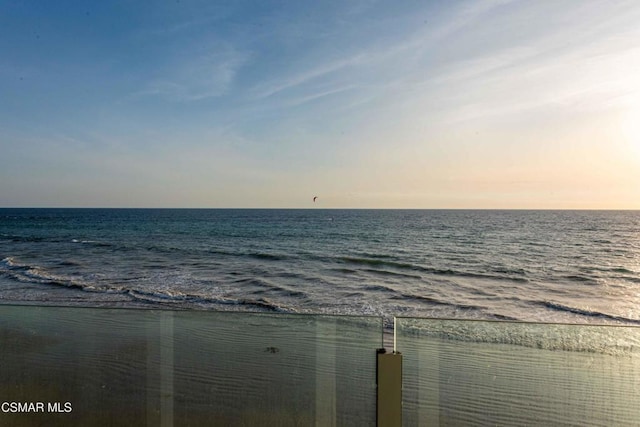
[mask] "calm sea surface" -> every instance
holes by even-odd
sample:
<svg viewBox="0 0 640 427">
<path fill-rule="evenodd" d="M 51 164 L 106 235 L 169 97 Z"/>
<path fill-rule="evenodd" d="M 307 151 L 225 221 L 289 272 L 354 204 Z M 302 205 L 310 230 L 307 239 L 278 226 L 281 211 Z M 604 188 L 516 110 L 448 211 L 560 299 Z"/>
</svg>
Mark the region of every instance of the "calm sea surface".
<svg viewBox="0 0 640 427">
<path fill-rule="evenodd" d="M 0 303 L 23 302 L 63 305 L 168 307 L 219 310 L 381 315 L 389 322 L 393 315 L 474 319 L 505 319 L 581 323 L 640 324 L 640 211 L 487 211 L 465 210 L 292 210 L 228 209 L 200 210 L 72 209 L 0 209 Z"/>
</svg>

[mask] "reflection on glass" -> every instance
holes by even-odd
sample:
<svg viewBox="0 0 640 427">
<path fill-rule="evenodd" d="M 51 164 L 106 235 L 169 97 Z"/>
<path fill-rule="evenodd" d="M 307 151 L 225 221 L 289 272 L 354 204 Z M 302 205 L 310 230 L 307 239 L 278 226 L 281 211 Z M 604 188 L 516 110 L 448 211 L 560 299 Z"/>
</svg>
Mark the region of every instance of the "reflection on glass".
<svg viewBox="0 0 640 427">
<path fill-rule="evenodd" d="M 0 393 L 2 401 L 60 403 L 61 412 L 0 413 L 1 425 L 104 425 L 254 425 L 275 426 L 298 425 L 375 425 L 375 349 L 382 345 L 382 322 L 380 318 L 213 312 L 18 306 L 0 306 Z"/>
<path fill-rule="evenodd" d="M 535 324 L 521 323 L 397 318 L 397 344 L 404 357 L 403 382 L 403 422 L 404 426 L 524 425 L 595 425 L 637 425 L 640 413 L 640 327 Z"/>
</svg>

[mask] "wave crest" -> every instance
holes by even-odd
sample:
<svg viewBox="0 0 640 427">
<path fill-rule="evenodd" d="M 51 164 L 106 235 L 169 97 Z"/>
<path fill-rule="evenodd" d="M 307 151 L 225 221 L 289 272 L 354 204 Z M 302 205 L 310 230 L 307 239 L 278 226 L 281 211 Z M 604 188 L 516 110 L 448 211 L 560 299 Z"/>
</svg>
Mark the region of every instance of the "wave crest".
<svg viewBox="0 0 640 427">
<path fill-rule="evenodd" d="M 547 301 L 537 301 L 536 304 L 555 311 L 571 313 L 592 318 L 611 320 L 624 323 L 640 325 L 640 319 L 634 319 L 616 315 L 609 314 L 593 310 L 574 307 L 558 303 Z"/>
</svg>

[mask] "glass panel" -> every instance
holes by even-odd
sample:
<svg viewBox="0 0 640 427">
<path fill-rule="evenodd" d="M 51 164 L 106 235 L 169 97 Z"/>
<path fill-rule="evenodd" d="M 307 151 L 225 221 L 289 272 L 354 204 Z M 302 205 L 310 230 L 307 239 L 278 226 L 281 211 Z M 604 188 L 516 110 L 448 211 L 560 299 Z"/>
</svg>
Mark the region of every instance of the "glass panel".
<svg viewBox="0 0 640 427">
<path fill-rule="evenodd" d="M 0 306 L 0 404 L 4 405 L 0 414 L 0 425 L 165 425 L 344 425 L 375 424 L 375 351 L 382 343 L 382 318 L 343 317 L 245 313 L 20 306 Z M 15 405 L 11 402 L 34 403 L 33 408 Z"/>
<path fill-rule="evenodd" d="M 382 320 L 377 318 L 339 317 L 273 314 L 250 315 L 241 313 L 204 313 L 174 312 L 175 340 L 176 349 L 174 362 L 176 373 L 174 385 L 176 425 L 185 425 L 189 419 L 200 425 L 268 425 L 278 426 L 295 425 L 375 425 L 375 350 L 382 345 Z M 193 366 L 204 366 L 208 368 L 194 370 Z"/>
<path fill-rule="evenodd" d="M 523 425 L 600 425 L 637 425 L 640 413 L 640 327 L 544 324 L 397 318 L 397 348 L 403 355 L 403 426 Z"/>
</svg>

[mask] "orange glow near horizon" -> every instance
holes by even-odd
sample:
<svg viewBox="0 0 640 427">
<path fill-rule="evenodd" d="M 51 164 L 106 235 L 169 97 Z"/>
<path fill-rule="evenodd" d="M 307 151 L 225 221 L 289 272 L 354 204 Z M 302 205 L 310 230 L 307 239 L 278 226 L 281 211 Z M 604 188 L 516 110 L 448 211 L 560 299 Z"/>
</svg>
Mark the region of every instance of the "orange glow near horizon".
<svg viewBox="0 0 640 427">
<path fill-rule="evenodd" d="M 636 109 L 628 111 L 623 120 L 622 125 L 622 133 L 630 152 L 640 167 L 640 107 Z"/>
</svg>

